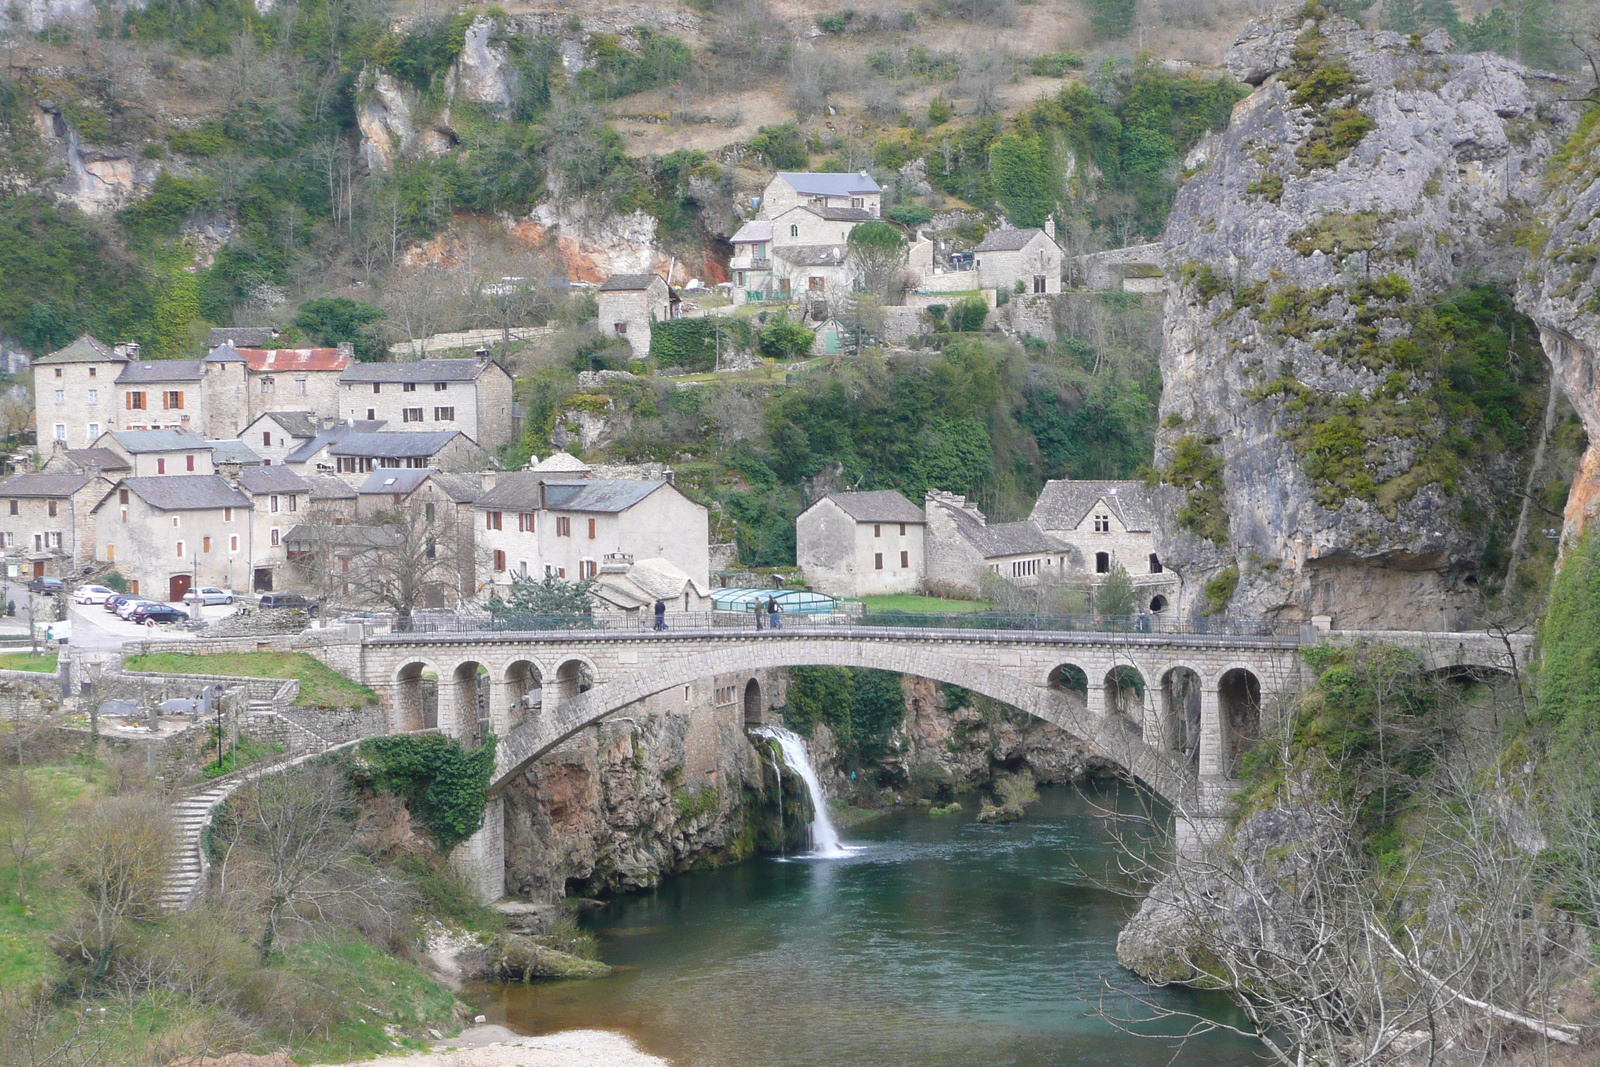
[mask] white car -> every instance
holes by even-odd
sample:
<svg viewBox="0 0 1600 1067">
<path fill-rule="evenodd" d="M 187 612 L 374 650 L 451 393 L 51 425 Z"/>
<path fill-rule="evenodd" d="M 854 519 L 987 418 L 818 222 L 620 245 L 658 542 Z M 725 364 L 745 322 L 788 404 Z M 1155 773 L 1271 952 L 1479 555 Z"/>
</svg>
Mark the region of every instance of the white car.
<svg viewBox="0 0 1600 1067">
<path fill-rule="evenodd" d="M 73 591 L 72 598 L 75 603 L 84 604 L 103 604 L 107 597 L 114 595 L 115 591 L 103 585 L 82 585 Z"/>
<path fill-rule="evenodd" d="M 205 605 L 232 605 L 235 601 L 235 595 L 232 591 L 213 587 L 202 587 L 188 591 L 182 598 L 185 602 L 199 602 Z"/>
</svg>

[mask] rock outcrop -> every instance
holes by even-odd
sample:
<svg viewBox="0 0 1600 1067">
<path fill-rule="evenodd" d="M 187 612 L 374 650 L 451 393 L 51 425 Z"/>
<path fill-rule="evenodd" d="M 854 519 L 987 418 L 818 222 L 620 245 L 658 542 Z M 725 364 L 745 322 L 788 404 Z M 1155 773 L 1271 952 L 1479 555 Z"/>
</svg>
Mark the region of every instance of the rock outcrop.
<svg viewBox="0 0 1600 1067">
<path fill-rule="evenodd" d="M 1477 290 L 1470 304 L 1452 303 L 1474 286 L 1512 287 L 1526 256 L 1517 243 L 1546 195 L 1546 163 L 1572 130 L 1571 88 L 1494 55 L 1455 55 L 1442 32 L 1420 40 L 1363 28 L 1312 6 L 1249 28 L 1229 56 L 1230 70 L 1259 88 L 1236 108 L 1229 128 L 1179 194 L 1164 237 L 1170 278 L 1162 354 L 1164 390 L 1156 460 L 1172 498 L 1159 533 L 1165 563 L 1183 578 L 1181 608 L 1300 619 L 1329 614 L 1339 627 L 1444 628 L 1472 621 L 1480 582 L 1490 581 L 1511 532 L 1542 412 L 1543 360 L 1519 357 L 1528 325 Z M 1499 365 L 1480 367 L 1461 355 L 1492 326 L 1511 335 Z"/>
</svg>

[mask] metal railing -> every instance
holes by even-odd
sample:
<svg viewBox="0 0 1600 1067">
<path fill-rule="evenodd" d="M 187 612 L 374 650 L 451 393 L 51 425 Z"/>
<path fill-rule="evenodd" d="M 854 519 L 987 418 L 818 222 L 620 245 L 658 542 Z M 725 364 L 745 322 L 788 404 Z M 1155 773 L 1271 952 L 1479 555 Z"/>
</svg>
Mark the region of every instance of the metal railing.
<svg viewBox="0 0 1600 1067">
<path fill-rule="evenodd" d="M 861 614 L 780 612 L 775 619 L 767 612 L 669 612 L 659 625 L 653 614 L 543 615 L 431 615 L 395 620 L 390 632 L 373 636 L 403 639 L 408 636 L 465 633 L 533 634 L 563 632 L 598 632 L 622 634 L 712 634 L 826 630 L 877 633 L 931 630 L 1025 634 L 1077 634 L 1105 640 L 1137 640 L 1170 637 L 1234 640 L 1268 640 L 1285 645 L 1301 643 L 1299 626 L 1262 620 L 1208 617 L 1182 618 L 1165 614 L 1121 616 L 1094 614 L 1053 615 L 987 612 L 941 613 L 870 611 Z"/>
</svg>

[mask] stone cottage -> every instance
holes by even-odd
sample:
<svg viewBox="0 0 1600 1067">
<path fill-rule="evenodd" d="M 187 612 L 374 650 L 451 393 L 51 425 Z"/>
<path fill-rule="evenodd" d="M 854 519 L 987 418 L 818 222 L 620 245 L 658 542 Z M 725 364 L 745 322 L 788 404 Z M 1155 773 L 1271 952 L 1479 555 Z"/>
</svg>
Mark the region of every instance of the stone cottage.
<svg viewBox="0 0 1600 1067">
<path fill-rule="evenodd" d="M 154 599 L 177 601 L 196 584 L 232 588 L 249 574 L 256 545 L 252 544 L 251 498 L 216 475 L 169 475 L 126 478 L 105 494 L 93 510 L 98 560 L 113 566 L 129 581 L 129 592 Z"/>
<path fill-rule="evenodd" d="M 18 474 L 0 483 L 0 559 L 5 560 L 8 578 L 51 576 L 69 578 L 94 559 L 94 523 L 91 510 L 112 486 L 112 480 L 94 473 L 69 474 Z"/>
<path fill-rule="evenodd" d="M 1177 585 L 1177 576 L 1166 570 L 1158 554 L 1153 533 L 1158 508 L 1153 492 L 1144 482 L 1131 480 L 1051 480 L 1045 485 L 1031 513 L 1030 520 L 1070 548 L 1069 568 L 1095 581 L 1119 564 L 1129 575 L 1140 594 L 1141 608 L 1158 614 L 1169 606 Z"/>
<path fill-rule="evenodd" d="M 1057 293 L 1061 292 L 1062 254 L 1052 235 L 1054 227 L 1051 221 L 1044 230 L 1032 228 L 990 231 L 973 250 L 981 288 L 1010 293 L 1016 291 L 1016 286 L 1020 281 L 1024 293 L 1038 294 Z"/>
<path fill-rule="evenodd" d="M 678 297 L 665 280 L 654 274 L 618 274 L 610 277 L 600 286 L 597 295 L 599 329 L 604 336 L 619 338 L 628 342 L 634 358 L 643 359 L 649 354 L 652 323 L 677 317 Z"/>
<path fill-rule="evenodd" d="M 930 489 L 925 496 L 927 579 L 976 593 L 982 575 L 988 571 L 1018 585 L 1032 585 L 1044 579 L 1069 575 L 1068 546 L 1044 531 L 1032 520 L 991 525 L 975 503 L 957 494 Z"/>
<path fill-rule="evenodd" d="M 90 447 L 105 431 L 116 428 L 116 378 L 130 358 L 87 334 L 65 347 L 36 359 L 33 364 L 35 408 L 39 443 L 53 442 L 67 448 Z"/>
<path fill-rule="evenodd" d="M 339 375 L 338 417 L 347 422 L 383 422 L 385 429 L 434 432 L 454 430 L 492 450 L 512 439 L 513 432 L 512 377 L 486 354 L 474 358 L 418 360 L 392 363 L 353 363 Z"/>
<path fill-rule="evenodd" d="M 849 597 L 918 592 L 925 569 L 925 514 L 896 490 L 828 493 L 796 518 L 797 561 L 810 588 L 837 597 Z"/>
</svg>

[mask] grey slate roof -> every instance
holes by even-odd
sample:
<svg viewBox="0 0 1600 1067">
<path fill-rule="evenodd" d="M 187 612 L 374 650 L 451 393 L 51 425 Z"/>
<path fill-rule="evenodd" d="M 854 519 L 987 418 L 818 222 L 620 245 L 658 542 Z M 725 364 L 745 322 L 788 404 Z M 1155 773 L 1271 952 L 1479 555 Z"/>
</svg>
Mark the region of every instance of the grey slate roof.
<svg viewBox="0 0 1600 1067">
<path fill-rule="evenodd" d="M 182 451 L 207 451 L 212 447 L 204 438 L 190 430 L 181 429 L 141 430 L 110 431 L 112 438 L 124 449 L 134 454 Z"/>
<path fill-rule="evenodd" d="M 483 494 L 481 476 L 440 472 L 434 475 L 434 483 L 455 503 L 473 503 Z"/>
<path fill-rule="evenodd" d="M 271 327 L 221 327 L 210 329 L 208 333 L 208 347 L 214 348 L 227 344 L 236 347 L 258 348 L 270 345 L 278 335 L 278 331 Z"/>
<path fill-rule="evenodd" d="M 825 207 L 810 209 L 828 221 L 839 221 L 862 222 L 873 221 L 876 217 L 870 212 L 862 208 Z"/>
<path fill-rule="evenodd" d="M 410 494 L 437 472 L 435 468 L 383 468 L 374 471 L 364 480 L 357 490 L 358 494 Z"/>
<path fill-rule="evenodd" d="M 355 524 L 326 525 L 314 524 L 296 524 L 286 532 L 283 539 L 286 543 L 317 544 L 331 544 L 337 549 L 346 549 L 353 553 L 373 548 L 395 547 L 405 538 L 405 532 L 396 527 Z"/>
<path fill-rule="evenodd" d="M 202 510 L 229 507 L 250 508 L 250 498 L 218 476 L 195 475 L 126 478 L 118 486 L 130 490 L 151 506 L 165 511 Z"/>
<path fill-rule="evenodd" d="M 836 504 L 858 522 L 916 523 L 921 524 L 925 522 L 925 513 L 896 490 L 878 491 L 831 493 L 825 498 Z"/>
<path fill-rule="evenodd" d="M 616 513 L 635 505 L 666 484 L 662 481 L 652 481 L 617 479 L 579 482 L 546 482 L 545 498 L 548 509 L 583 512 Z"/>
<path fill-rule="evenodd" d="M 773 255 L 794 266 L 835 266 L 844 263 L 848 255 L 847 245 L 842 243 L 823 245 L 796 245 L 773 249 Z"/>
<path fill-rule="evenodd" d="M 228 362 L 249 363 L 238 351 L 231 341 L 213 347 L 203 362 L 210 363 L 221 363 Z"/>
<path fill-rule="evenodd" d="M 92 448 L 64 450 L 66 455 L 74 464 L 86 469 L 109 471 L 122 471 L 131 470 L 131 466 L 125 458 L 110 448 Z"/>
<path fill-rule="evenodd" d="M 379 458 L 392 457 L 422 457 L 435 455 L 458 436 L 463 436 L 460 431 L 407 432 L 395 431 L 391 432 L 350 432 L 333 441 L 329 448 L 330 454 Z"/>
<path fill-rule="evenodd" d="M 244 466 L 255 466 L 262 465 L 262 458 L 240 440 L 230 439 L 206 442 L 212 449 L 213 464 L 234 463 Z"/>
<path fill-rule="evenodd" d="M 475 501 L 475 506 L 489 510 L 500 510 L 518 512 L 528 512 L 540 510 L 540 483 L 546 479 L 538 473 L 525 471 L 498 474 L 493 488 L 481 492 Z"/>
<path fill-rule="evenodd" d="M 198 381 L 204 376 L 203 360 L 172 360 L 142 361 L 125 363 L 116 380 L 120 384 L 130 384 Z"/>
<path fill-rule="evenodd" d="M 977 252 L 1006 251 L 1019 251 L 1035 236 L 1043 234 L 1043 230 L 1035 228 L 991 230 L 973 251 Z"/>
<path fill-rule="evenodd" d="M 638 291 L 648 289 L 652 283 L 658 280 L 665 281 L 657 275 L 653 274 L 617 274 L 609 277 L 599 287 L 598 291 L 602 292 L 617 291 Z"/>
<path fill-rule="evenodd" d="M 298 473 L 284 466 L 259 466 L 242 469 L 237 479 L 240 487 L 253 495 L 265 493 L 289 493 L 312 492 L 312 485 Z"/>
<path fill-rule="evenodd" d="M 1053 480 L 1046 483 L 1030 515 L 1031 520 L 1045 530 L 1074 530 L 1101 500 L 1128 531 L 1149 533 L 1153 528 L 1156 511 L 1151 490 L 1142 481 L 1120 480 Z"/>
<path fill-rule="evenodd" d="M 351 363 L 341 375 L 339 382 L 399 382 L 424 383 L 475 380 L 489 364 L 473 358 L 455 359 L 427 359 L 403 362 L 371 363 Z"/>
<path fill-rule="evenodd" d="M 970 511 L 952 503 L 929 499 L 928 507 L 941 507 L 951 519 L 956 532 L 971 544 L 987 559 L 1034 554 L 1067 552 L 1069 547 L 1048 534 L 1031 520 L 987 525 Z"/>
<path fill-rule="evenodd" d="M 89 335 L 85 334 L 64 348 L 34 360 L 34 365 L 120 361 L 126 361 L 128 357 L 116 353 L 113 349 Z"/>
<path fill-rule="evenodd" d="M 330 500 L 353 500 L 357 498 L 357 492 L 341 479 L 326 475 L 308 475 L 303 478 L 310 488 L 310 496 L 313 501 Z"/>
<path fill-rule="evenodd" d="M 729 241 L 734 244 L 767 242 L 773 240 L 773 223 L 769 220 L 747 220 Z"/>
<path fill-rule="evenodd" d="M 21 474 L 12 477 L 0 484 L 0 497 L 17 498 L 68 498 L 95 479 L 89 474 L 74 475 Z"/>
<path fill-rule="evenodd" d="M 275 411 L 271 412 L 263 412 L 261 417 L 271 418 L 290 436 L 308 439 L 316 436 L 318 429 L 314 413 L 307 411 Z"/>
<path fill-rule="evenodd" d="M 881 187 L 870 176 L 857 173 L 777 172 L 777 176 L 782 178 L 800 195 L 846 196 L 881 192 Z"/>
</svg>

